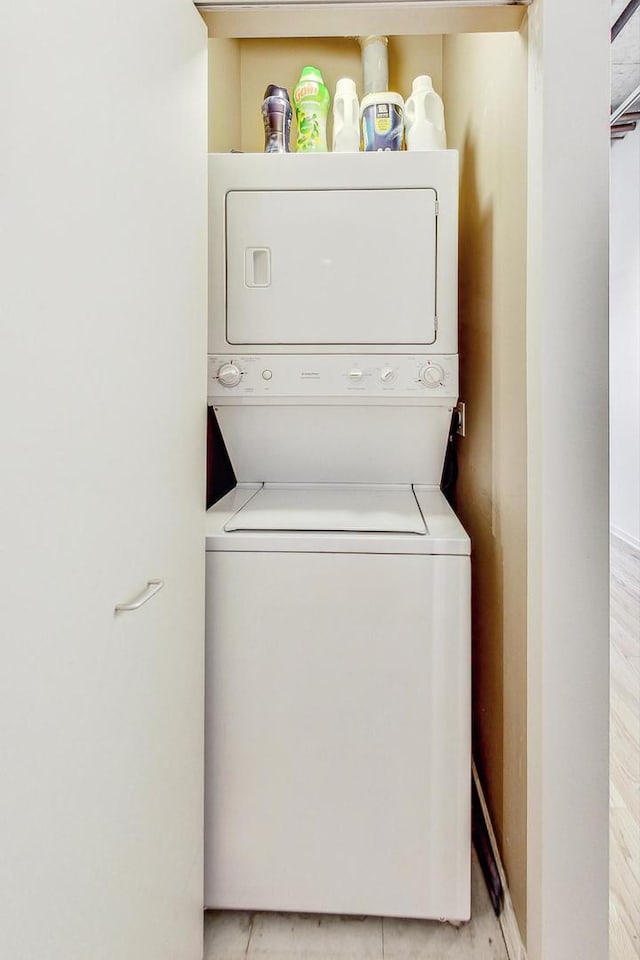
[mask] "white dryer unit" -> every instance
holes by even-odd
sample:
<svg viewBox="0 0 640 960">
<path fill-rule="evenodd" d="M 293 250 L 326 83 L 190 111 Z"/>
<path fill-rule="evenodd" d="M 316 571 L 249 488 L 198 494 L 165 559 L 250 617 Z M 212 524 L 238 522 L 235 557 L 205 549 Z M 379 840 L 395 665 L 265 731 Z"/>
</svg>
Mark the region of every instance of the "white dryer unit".
<svg viewBox="0 0 640 960">
<path fill-rule="evenodd" d="M 456 151 L 433 151 L 429 153 L 293 154 L 209 155 L 210 220 L 209 291 L 209 353 L 413 353 L 457 353 L 457 267 L 458 155 Z"/>
</svg>

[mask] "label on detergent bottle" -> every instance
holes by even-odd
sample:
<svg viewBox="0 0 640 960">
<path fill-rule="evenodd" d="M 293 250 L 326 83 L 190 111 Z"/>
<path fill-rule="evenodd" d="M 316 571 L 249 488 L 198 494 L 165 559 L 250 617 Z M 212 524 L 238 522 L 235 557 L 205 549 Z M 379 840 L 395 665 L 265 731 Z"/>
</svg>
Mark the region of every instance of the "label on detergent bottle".
<svg viewBox="0 0 640 960">
<path fill-rule="evenodd" d="M 363 145 L 365 151 L 394 151 L 401 150 L 403 146 L 404 126 L 403 101 L 399 95 L 390 93 L 384 94 L 371 94 L 364 98 L 361 106 Z"/>
<path fill-rule="evenodd" d="M 390 105 L 388 104 L 376 104 L 374 107 L 374 129 L 376 135 L 387 134 L 391 128 Z"/>
</svg>

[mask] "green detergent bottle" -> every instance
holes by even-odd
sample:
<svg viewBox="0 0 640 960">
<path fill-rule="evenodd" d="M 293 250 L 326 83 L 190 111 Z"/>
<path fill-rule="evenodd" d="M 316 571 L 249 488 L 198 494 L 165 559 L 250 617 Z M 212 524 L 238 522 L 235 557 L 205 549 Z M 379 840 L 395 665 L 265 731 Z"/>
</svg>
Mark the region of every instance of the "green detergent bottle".
<svg viewBox="0 0 640 960">
<path fill-rule="evenodd" d="M 296 146 L 296 152 L 327 152 L 327 141 L 326 128 L 330 99 L 329 91 L 324 83 L 321 71 L 313 66 L 304 66 L 301 72 L 299 80 L 293 90 L 293 99 L 296 112 L 298 131 Z"/>
</svg>

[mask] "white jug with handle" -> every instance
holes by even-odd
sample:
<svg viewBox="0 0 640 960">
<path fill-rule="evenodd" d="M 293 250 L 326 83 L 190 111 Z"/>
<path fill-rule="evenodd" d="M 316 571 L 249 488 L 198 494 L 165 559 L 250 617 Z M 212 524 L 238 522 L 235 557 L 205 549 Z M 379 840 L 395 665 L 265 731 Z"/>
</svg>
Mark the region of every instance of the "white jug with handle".
<svg viewBox="0 0 640 960">
<path fill-rule="evenodd" d="M 332 148 L 333 152 L 359 152 L 360 146 L 359 107 L 355 81 L 349 78 L 342 78 L 337 81 L 333 107 L 333 125 Z"/>
<path fill-rule="evenodd" d="M 411 96 L 407 99 L 405 107 L 405 130 L 407 150 L 414 151 L 440 149 L 446 149 L 446 137 L 443 102 L 440 97 L 433 89 L 431 78 L 426 75 L 420 75 L 413 80 Z"/>
</svg>

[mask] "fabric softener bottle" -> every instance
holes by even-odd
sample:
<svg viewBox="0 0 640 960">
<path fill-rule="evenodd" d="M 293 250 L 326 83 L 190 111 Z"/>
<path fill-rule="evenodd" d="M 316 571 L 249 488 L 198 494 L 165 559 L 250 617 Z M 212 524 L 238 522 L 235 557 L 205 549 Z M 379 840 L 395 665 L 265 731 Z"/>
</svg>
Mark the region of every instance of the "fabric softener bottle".
<svg viewBox="0 0 640 960">
<path fill-rule="evenodd" d="M 265 135 L 265 141 L 264 152 L 268 153 L 275 152 L 290 152 L 289 140 L 292 115 L 292 109 L 287 89 L 270 83 L 266 88 L 262 105 L 262 113 Z"/>
<path fill-rule="evenodd" d="M 298 132 L 296 147 L 296 152 L 327 152 L 327 143 L 326 128 L 330 97 L 329 92 L 324 83 L 321 71 L 313 66 L 304 66 L 301 72 L 300 78 L 293 91 L 293 97 L 296 113 Z"/>
</svg>

